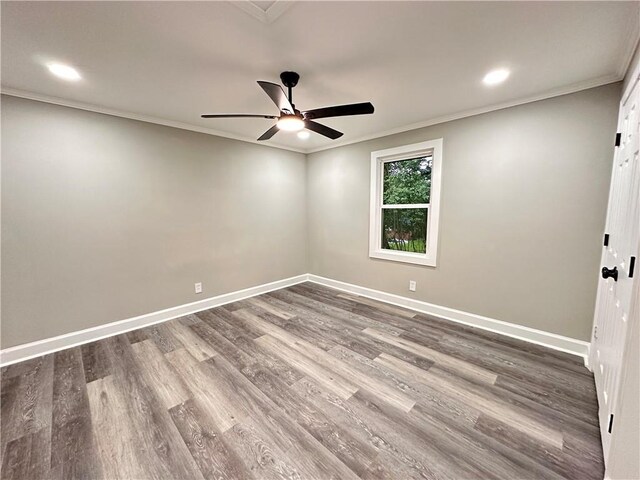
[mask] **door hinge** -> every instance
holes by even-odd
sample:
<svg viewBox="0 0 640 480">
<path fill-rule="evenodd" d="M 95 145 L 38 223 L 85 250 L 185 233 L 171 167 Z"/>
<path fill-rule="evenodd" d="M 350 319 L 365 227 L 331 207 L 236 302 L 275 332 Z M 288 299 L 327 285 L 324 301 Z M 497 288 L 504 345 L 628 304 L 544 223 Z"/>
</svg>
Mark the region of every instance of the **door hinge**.
<svg viewBox="0 0 640 480">
<path fill-rule="evenodd" d="M 608 429 L 608 433 L 611 434 L 612 432 L 612 428 L 613 424 L 614 416 L 615 415 L 611 414 L 609 420 Z"/>
<path fill-rule="evenodd" d="M 616 133 L 615 142 L 615 147 L 619 147 L 621 142 L 621 133 Z"/>
<path fill-rule="evenodd" d="M 633 277 L 635 264 L 636 258 L 635 256 L 631 256 L 630 258 L 629 269 L 629 278 L 631 278 Z"/>
<path fill-rule="evenodd" d="M 597 332 L 597 326 L 595 326 L 594 329 L 593 333 L 593 337 L 596 341 L 598 339 Z"/>
<path fill-rule="evenodd" d="M 605 247 L 608 246 L 609 242 L 609 235 L 610 234 L 606 233 L 604 235 L 604 241 L 603 243 Z"/>
</svg>

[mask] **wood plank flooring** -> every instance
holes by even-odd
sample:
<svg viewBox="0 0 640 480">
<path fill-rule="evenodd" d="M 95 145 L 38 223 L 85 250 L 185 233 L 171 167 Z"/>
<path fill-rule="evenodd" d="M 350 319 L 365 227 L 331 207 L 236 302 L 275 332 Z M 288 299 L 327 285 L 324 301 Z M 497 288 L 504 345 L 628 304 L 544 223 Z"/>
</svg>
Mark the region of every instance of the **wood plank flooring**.
<svg viewBox="0 0 640 480">
<path fill-rule="evenodd" d="M 593 377 L 578 358 L 313 284 L 307 283 L 2 368 L 0 454 L 2 479 L 329 479 L 601 479 L 604 475 Z"/>
</svg>

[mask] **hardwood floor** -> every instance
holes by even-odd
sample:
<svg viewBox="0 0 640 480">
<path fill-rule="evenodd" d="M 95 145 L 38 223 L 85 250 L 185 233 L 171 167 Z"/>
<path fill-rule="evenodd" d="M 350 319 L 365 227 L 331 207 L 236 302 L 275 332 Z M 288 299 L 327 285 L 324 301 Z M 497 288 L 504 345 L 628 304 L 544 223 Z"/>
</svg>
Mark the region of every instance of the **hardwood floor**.
<svg viewBox="0 0 640 480">
<path fill-rule="evenodd" d="M 600 479 L 604 476 L 593 378 L 579 358 L 312 284 L 307 283 L 10 366 L 2 370 L 1 423 L 2 479 L 76 478 L 183 479 L 271 479 L 433 478 L 442 479 Z"/>
</svg>

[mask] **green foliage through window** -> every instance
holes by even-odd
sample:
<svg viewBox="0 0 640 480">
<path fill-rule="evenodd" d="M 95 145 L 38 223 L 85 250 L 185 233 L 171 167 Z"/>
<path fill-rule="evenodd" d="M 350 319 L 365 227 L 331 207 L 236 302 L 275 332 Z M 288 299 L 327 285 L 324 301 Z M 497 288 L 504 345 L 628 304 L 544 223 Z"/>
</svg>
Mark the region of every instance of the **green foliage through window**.
<svg viewBox="0 0 640 480">
<path fill-rule="evenodd" d="M 421 204 L 430 203 L 431 176 L 433 157 L 431 156 L 417 158 L 384 163 L 383 194 L 383 204 L 389 205 L 394 204 Z"/>
<path fill-rule="evenodd" d="M 387 249 L 404 251 L 418 253 L 426 253 L 426 237 L 428 210 L 425 208 L 404 208 L 402 209 L 383 209 L 382 228 L 382 248 Z"/>
<path fill-rule="evenodd" d="M 383 205 L 407 205 L 430 204 L 431 176 L 433 164 L 433 159 L 431 155 L 412 159 L 387 162 L 383 163 Z M 426 242 L 428 209 L 418 206 L 411 208 L 382 208 L 382 248 L 387 249 L 426 254 Z"/>
</svg>

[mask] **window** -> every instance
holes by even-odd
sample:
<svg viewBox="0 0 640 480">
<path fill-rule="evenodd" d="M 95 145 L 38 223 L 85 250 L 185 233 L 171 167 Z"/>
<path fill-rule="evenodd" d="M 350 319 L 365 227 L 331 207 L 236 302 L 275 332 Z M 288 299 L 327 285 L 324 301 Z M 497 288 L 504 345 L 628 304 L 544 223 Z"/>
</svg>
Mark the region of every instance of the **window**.
<svg viewBox="0 0 640 480">
<path fill-rule="evenodd" d="M 371 157 L 371 186 L 370 257 L 432 266 L 436 265 L 442 149 L 442 138 L 431 141 L 372 152 Z"/>
</svg>

